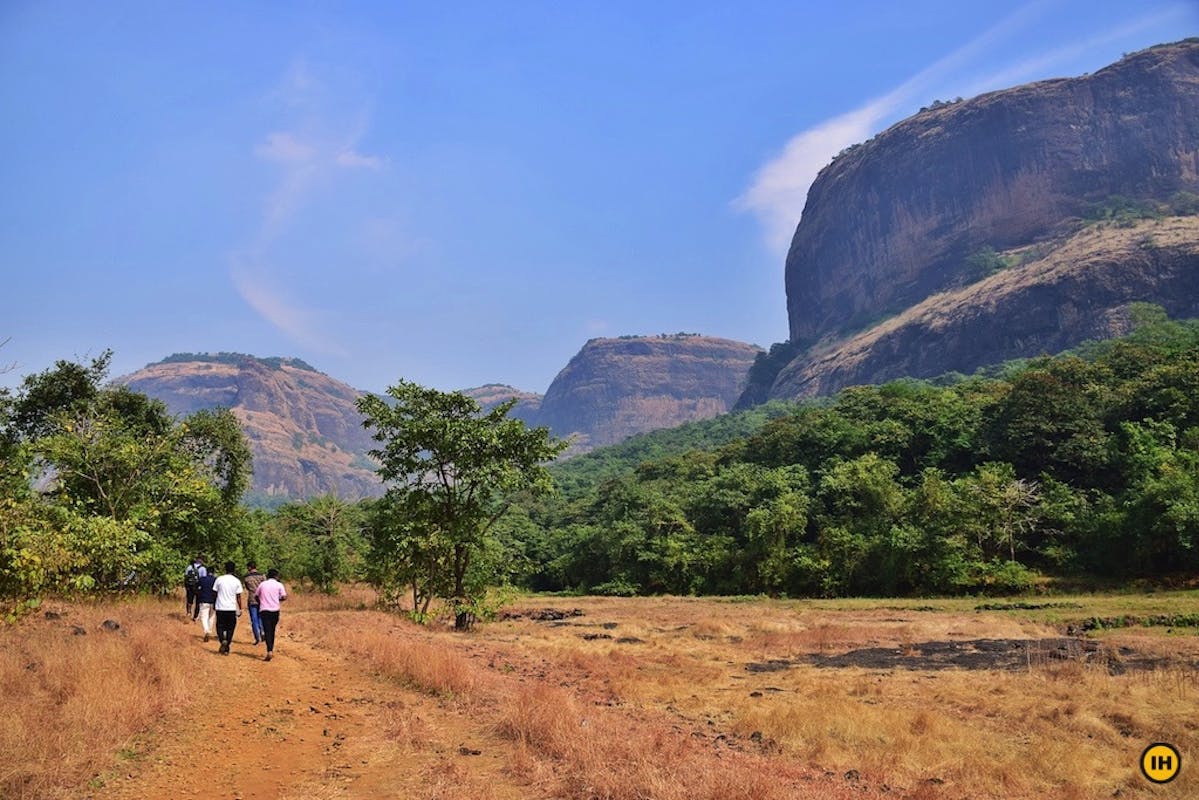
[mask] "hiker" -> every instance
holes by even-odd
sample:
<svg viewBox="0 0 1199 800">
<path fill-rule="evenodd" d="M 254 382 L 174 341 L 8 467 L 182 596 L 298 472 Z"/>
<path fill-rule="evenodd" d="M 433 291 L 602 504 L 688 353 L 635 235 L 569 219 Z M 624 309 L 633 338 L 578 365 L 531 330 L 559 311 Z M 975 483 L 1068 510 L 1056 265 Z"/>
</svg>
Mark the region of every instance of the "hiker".
<svg viewBox="0 0 1199 800">
<path fill-rule="evenodd" d="M 263 624 L 266 647 L 265 661 L 270 661 L 272 657 L 276 631 L 280 614 L 280 603 L 288 598 L 284 585 L 278 580 L 279 572 L 273 568 L 268 571 L 266 579 L 257 587 L 257 597 L 260 607 L 259 613 Z"/>
<path fill-rule="evenodd" d="M 258 572 L 255 561 L 249 561 L 247 565 L 248 572 L 242 579 L 246 595 L 246 602 L 253 635 L 253 644 L 257 645 L 263 640 L 263 628 L 259 611 L 259 602 L 256 595 L 257 588 L 267 578 L 262 573 Z"/>
<path fill-rule="evenodd" d="M 216 576 L 206 571 L 197 584 L 196 613 L 203 628 L 204 634 L 204 642 L 209 641 L 210 636 L 214 633 L 215 613 L 215 605 L 217 598 L 217 593 L 215 588 Z"/>
<path fill-rule="evenodd" d="M 243 587 L 241 581 L 233 574 L 235 567 L 234 561 L 226 561 L 224 574 L 215 579 L 214 587 L 216 594 L 215 606 L 217 635 L 220 642 L 220 653 L 228 656 L 238 617 L 242 614 L 242 601 Z"/>
<path fill-rule="evenodd" d="M 192 561 L 185 570 L 184 579 L 184 585 L 186 594 L 185 609 L 185 616 L 190 616 L 194 622 L 199 614 L 198 588 L 200 579 L 207 574 L 201 555 L 196 555 Z"/>
</svg>

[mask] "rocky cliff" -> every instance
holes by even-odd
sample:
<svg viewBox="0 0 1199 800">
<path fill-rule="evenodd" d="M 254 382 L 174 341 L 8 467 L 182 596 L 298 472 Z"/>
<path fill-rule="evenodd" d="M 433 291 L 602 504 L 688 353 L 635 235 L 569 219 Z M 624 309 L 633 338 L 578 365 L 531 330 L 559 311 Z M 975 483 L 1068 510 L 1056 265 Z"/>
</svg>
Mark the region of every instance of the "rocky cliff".
<svg viewBox="0 0 1199 800">
<path fill-rule="evenodd" d="M 521 390 L 505 384 L 487 384 L 482 386 L 461 390 L 463 394 L 473 398 L 482 406 L 483 410 L 488 411 L 501 403 L 513 399 L 517 401 L 508 415 L 534 425 L 541 405 L 542 396 L 538 394 Z"/>
<path fill-rule="evenodd" d="M 1007 269 L 967 287 L 935 295 L 867 331 L 813 347 L 783 370 L 775 382 L 776 396 L 805 397 L 828 395 L 848 385 L 883 382 L 902 377 L 928 378 L 953 370 L 966 373 L 1004 360 L 1064 350 L 1088 339 L 1106 339 L 1130 331 L 1129 305 L 1148 300 L 1163 307 L 1171 317 L 1199 317 L 1199 216 L 1090 227 L 1070 237 L 1043 256 L 1015 268 Z"/>
<path fill-rule="evenodd" d="M 173 356 L 120 379 L 132 388 L 165 402 L 172 413 L 181 415 L 217 406 L 230 408 L 242 424 L 253 453 L 252 493 L 292 498 L 304 498 L 331 492 L 350 499 L 381 494 L 382 488 L 365 453 L 374 445 L 354 404 L 360 392 L 294 359 L 263 359 L 237 354 L 190 354 Z"/>
<path fill-rule="evenodd" d="M 799 354 L 779 375 L 769 395 L 777 397 L 824 392 L 850 382 L 876 381 L 904 374 L 929 375 L 1067 347 L 1101 331 L 1127 301 L 1144 300 L 1185 309 L 1194 303 L 1175 294 L 1184 289 L 1188 247 L 1172 237 L 1190 235 L 1190 225 L 1175 226 L 1160 249 L 1132 250 L 1121 228 L 1092 226 L 1089 245 L 1075 238 L 1091 218 L 1119 213 L 1122 202 L 1168 215 L 1170 198 L 1199 190 L 1199 38 L 1137 52 L 1089 76 L 1040 82 L 928 108 L 840 155 L 815 179 L 787 258 L 786 285 L 791 344 Z M 984 286 L 973 284 L 997 266 L 1007 273 L 1015 260 L 1021 262 L 1016 270 Z M 914 324 L 915 315 L 925 322 L 900 334 L 901 320 Z M 852 363 L 833 363 L 853 351 Z M 939 335 L 953 329 L 963 338 Z"/>
<path fill-rule="evenodd" d="M 547 426 L 555 435 L 575 437 L 574 452 L 618 442 L 634 434 L 716 416 L 729 410 L 742 390 L 749 367 L 760 350 L 749 344 L 712 337 L 682 334 L 650 337 L 592 338 L 555 378 L 544 397 L 534 423 Z"/>
<path fill-rule="evenodd" d="M 331 492 L 348 499 L 379 495 L 383 492 L 366 452 L 375 446 L 354 404 L 361 392 L 324 374 L 299 360 L 226 354 L 177 354 L 117 380 L 166 403 L 171 412 L 182 416 L 204 408 L 229 407 L 241 422 L 253 453 L 252 493 L 265 497 L 301 499 Z M 703 336 L 679 335 L 591 340 L 554 380 L 545 397 L 497 383 L 462 391 L 488 409 L 511 398 L 518 399 L 511 414 L 531 425 L 547 425 L 556 435 L 573 437 L 575 453 L 622 440 L 633 434 L 713 416 L 728 410 L 740 393 L 747 370 L 759 350 L 751 345 Z"/>
</svg>

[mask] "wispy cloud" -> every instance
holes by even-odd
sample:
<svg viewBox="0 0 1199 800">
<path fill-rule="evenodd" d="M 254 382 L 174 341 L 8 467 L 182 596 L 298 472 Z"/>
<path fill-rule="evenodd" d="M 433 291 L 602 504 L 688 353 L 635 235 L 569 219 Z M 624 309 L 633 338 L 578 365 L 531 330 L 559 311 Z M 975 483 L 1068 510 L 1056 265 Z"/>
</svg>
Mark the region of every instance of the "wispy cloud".
<svg viewBox="0 0 1199 800">
<path fill-rule="evenodd" d="M 384 159 L 378 156 L 366 155 L 360 153 L 353 149 L 344 149 L 336 154 L 334 161 L 338 166 L 355 169 L 360 168 L 375 170 L 381 169 L 385 163 Z"/>
<path fill-rule="evenodd" d="M 318 353 L 342 357 L 347 355 L 346 350 L 320 332 L 319 313 L 303 308 L 285 297 L 283 292 L 268 283 L 261 270 L 250 264 L 236 264 L 231 271 L 231 278 L 239 294 L 245 302 L 266 320 L 298 343 Z"/>
<path fill-rule="evenodd" d="M 312 145 L 299 140 L 292 132 L 271 132 L 255 149 L 255 154 L 264 160 L 285 163 L 310 163 L 317 154 L 317 149 Z"/>
<path fill-rule="evenodd" d="M 1098 47 L 1174 18 L 1187 16 L 1191 9 L 1181 6 L 1137 19 L 1088 40 L 1078 42 L 1031 59 L 1022 60 L 961 85 L 959 77 L 976 58 L 999 41 L 1028 26 L 1042 11 L 1045 3 L 1035 2 L 1022 6 L 974 39 L 911 77 L 881 97 L 875 98 L 848 112 L 820 122 L 790 138 L 780 153 L 758 169 L 746 191 L 732 203 L 737 209 L 754 213 L 761 221 L 769 247 L 780 253 L 785 253 L 804 208 L 810 186 L 820 170 L 845 148 L 867 139 L 897 114 L 911 106 L 915 100 L 939 94 L 968 96 L 1019 82 Z"/>
<path fill-rule="evenodd" d="M 278 169 L 273 185 L 264 192 L 259 220 L 247 244 L 237 249 L 230 259 L 230 278 L 240 297 L 264 319 L 301 344 L 323 353 L 344 353 L 329 337 L 319 332 L 318 313 L 304 309 L 273 287 L 264 264 L 279 264 L 279 241 L 295 223 L 298 216 L 320 193 L 335 187 L 339 176 L 349 171 L 385 169 L 386 158 L 362 151 L 361 142 L 367 131 L 368 114 L 360 108 L 347 112 L 347 98 L 328 89 L 304 61 L 293 63 L 270 98 L 280 108 L 287 124 L 263 135 L 253 147 L 254 156 Z"/>
</svg>

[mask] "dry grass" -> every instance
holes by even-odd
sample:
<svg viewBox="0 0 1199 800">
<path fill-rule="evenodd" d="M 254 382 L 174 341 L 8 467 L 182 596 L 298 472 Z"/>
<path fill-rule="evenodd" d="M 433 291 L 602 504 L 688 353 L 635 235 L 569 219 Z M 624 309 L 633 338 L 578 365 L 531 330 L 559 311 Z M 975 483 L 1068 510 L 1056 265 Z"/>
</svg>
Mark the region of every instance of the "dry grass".
<svg viewBox="0 0 1199 800">
<path fill-rule="evenodd" d="M 932 800 L 955 798 L 1146 798 L 1157 795 L 1136 769 L 1136 759 L 1148 742 L 1169 741 L 1189 755 L 1199 751 L 1199 637 L 1138 629 L 1104 632 L 1104 644 L 1175 659 L 1169 667 L 1111 675 L 1105 662 L 1032 657 L 1018 670 L 820 668 L 812 660 L 873 646 L 917 653 L 921 642 L 1057 636 L 1063 617 L 1199 611 L 1199 597 L 1188 593 L 1070 599 L 1074 605 L 979 612 L 974 601 L 735 602 L 689 599 L 525 598 L 522 607 L 581 608 L 584 615 L 551 622 L 519 618 L 481 626 L 470 635 L 417 626 L 395 615 L 373 610 L 368 590 L 349 589 L 332 598 L 297 593 L 283 621 L 288 637 L 345 656 L 345 666 L 387 679 L 377 724 L 379 736 L 404 748 L 428 797 L 492 797 L 485 773 L 471 773 L 473 761 L 454 756 L 460 737 L 479 741 L 497 775 L 507 775 L 531 797 L 635 799 L 896 797 Z M 173 607 L 141 601 L 112 608 L 71 607 L 63 620 L 30 619 L 0 633 L 0 691 L 12 722 L 0 730 L 0 795 L 7 800 L 64 796 L 112 766 L 115 749 L 136 758 L 139 731 L 153 730 L 157 718 L 205 692 L 177 651 L 189 632 Z M 1185 770 L 1169 788 L 1172 797 L 1199 796 L 1199 772 Z M 121 620 L 121 632 L 107 633 L 98 626 L 107 615 Z M 749 671 L 754 662 L 781 664 L 776 671 Z M 74 623 L 88 629 L 85 637 L 70 634 Z M 316 798 L 329 787 L 312 786 Z"/>
<path fill-rule="evenodd" d="M 1178 613 L 1193 613 L 1199 601 L 1193 594 L 1079 598 L 1074 607 L 980 612 L 967 600 L 898 605 L 879 601 L 836 603 L 723 602 L 672 598 L 629 600 L 571 600 L 587 614 L 558 627 L 515 620 L 488 636 L 549 665 L 576 696 L 596 697 L 601 686 L 611 687 L 618 706 L 657 726 L 673 724 L 679 737 L 721 734 L 768 762 L 768 771 L 801 766 L 838 779 L 850 774 L 856 787 L 928 797 L 1074 797 L 1149 796 L 1151 788 L 1136 769 L 1136 757 L 1149 741 L 1168 740 L 1187 752 L 1199 750 L 1199 688 L 1194 667 L 1179 666 L 1113 676 L 1102 664 L 1031 657 L 1023 671 L 949 669 L 936 671 L 823 669 L 804 663 L 804 655 L 877 647 L 912 650 L 925 641 L 1048 637 L 1061 635 L 1046 619 L 1057 614 L 1149 613 L 1163 607 Z M 1194 635 L 1165 637 L 1134 630 L 1105 636 L 1108 644 L 1199 662 L 1199 641 Z M 644 640 L 638 643 L 580 640 L 596 628 Z M 749 673 L 746 664 L 776 659 L 795 663 L 776 672 Z M 1184 774 L 1171 786 L 1185 796 L 1199 787 L 1196 776 Z M 555 728 L 541 736 L 555 742 Z"/>
<path fill-rule="evenodd" d="M 0 701 L 6 721 L 0 727 L 0 798 L 19 800 L 76 796 L 73 790 L 112 767 L 114 750 L 121 759 L 136 759 L 145 745 L 137 737 L 204 695 L 205 678 L 177 654 L 191 632 L 173 601 L 140 600 L 115 606 L 53 605 L 42 610 L 63 616 L 50 620 L 42 613 L 0 630 Z M 120 630 L 108 631 L 101 625 L 107 618 L 119 622 Z"/>
</svg>

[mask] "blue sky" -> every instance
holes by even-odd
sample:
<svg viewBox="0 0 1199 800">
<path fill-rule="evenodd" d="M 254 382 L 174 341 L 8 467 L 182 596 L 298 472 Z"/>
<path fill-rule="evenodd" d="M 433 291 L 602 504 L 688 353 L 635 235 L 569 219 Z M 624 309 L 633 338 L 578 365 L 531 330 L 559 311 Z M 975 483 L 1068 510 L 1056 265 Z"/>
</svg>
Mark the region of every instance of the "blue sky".
<svg viewBox="0 0 1199 800">
<path fill-rule="evenodd" d="M 768 345 L 787 338 L 782 262 L 811 178 L 833 155 L 932 102 L 1038 79 L 1091 72 L 1136 49 L 1199 34 L 1197 0 L 1044 0 L 1024 3 L 894 2 L 314 2 L 0 2 L 0 342 L 0 365 L 14 364 L 0 384 L 64 359 L 115 349 L 114 374 L 126 373 L 175 351 L 229 351 L 300 357 L 359 388 L 381 390 L 400 377 L 448 390 L 497 381 L 540 392 L 590 337 L 691 331 Z"/>
</svg>

